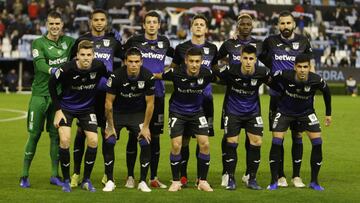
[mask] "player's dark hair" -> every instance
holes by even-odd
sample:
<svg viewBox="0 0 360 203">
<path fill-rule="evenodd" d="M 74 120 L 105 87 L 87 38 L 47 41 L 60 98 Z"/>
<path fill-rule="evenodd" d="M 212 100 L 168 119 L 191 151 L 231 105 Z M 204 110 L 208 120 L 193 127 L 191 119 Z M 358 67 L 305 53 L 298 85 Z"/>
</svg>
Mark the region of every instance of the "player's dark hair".
<svg viewBox="0 0 360 203">
<path fill-rule="evenodd" d="M 93 11 L 90 15 L 90 19 L 92 19 L 95 14 L 100 13 L 104 14 L 106 17 L 107 20 L 108 18 L 108 14 L 105 10 L 101 9 L 97 9 L 93 10 Z"/>
<path fill-rule="evenodd" d="M 155 10 L 151 10 L 147 12 L 144 17 L 144 22 L 142 23 L 145 23 L 146 18 L 149 17 L 156 17 L 157 18 L 159 23 L 161 22 L 161 18 L 159 14 Z"/>
<path fill-rule="evenodd" d="M 191 26 L 192 26 L 195 20 L 198 19 L 203 19 L 205 22 L 206 27 L 208 27 L 208 20 L 205 16 L 201 14 L 198 14 L 194 16 L 191 21 Z"/>
<path fill-rule="evenodd" d="M 310 63 L 311 59 L 312 58 L 308 55 L 310 54 L 300 54 L 296 56 L 295 60 L 295 64 L 300 63 L 306 62 Z"/>
<path fill-rule="evenodd" d="M 285 11 L 281 11 L 279 15 L 279 19 L 280 17 L 284 17 L 291 16 L 294 21 L 295 19 L 291 12 L 287 10 L 283 10 Z"/>
<path fill-rule="evenodd" d="M 56 18 L 61 18 L 59 19 L 63 20 L 61 14 L 55 11 L 50 11 L 47 16 L 48 19 L 50 17 L 55 19 Z"/>
<path fill-rule="evenodd" d="M 256 55 L 256 51 L 257 51 L 255 47 L 252 45 L 247 45 L 243 47 L 241 51 L 241 53 L 254 54 Z"/>
<path fill-rule="evenodd" d="M 83 40 L 79 42 L 77 50 L 79 53 L 80 49 L 92 49 L 93 51 L 93 43 L 91 41 L 87 40 Z"/>
<path fill-rule="evenodd" d="M 202 48 L 193 47 L 189 48 L 186 52 L 185 57 L 191 56 L 195 56 L 200 55 L 202 58 L 203 54 L 202 49 L 200 49 Z"/>
<path fill-rule="evenodd" d="M 141 58 L 142 56 L 141 51 L 139 49 L 135 47 L 132 47 L 128 49 L 125 53 L 125 59 L 129 58 L 128 57 L 128 56 L 133 55 L 141 56 L 139 57 Z"/>
</svg>

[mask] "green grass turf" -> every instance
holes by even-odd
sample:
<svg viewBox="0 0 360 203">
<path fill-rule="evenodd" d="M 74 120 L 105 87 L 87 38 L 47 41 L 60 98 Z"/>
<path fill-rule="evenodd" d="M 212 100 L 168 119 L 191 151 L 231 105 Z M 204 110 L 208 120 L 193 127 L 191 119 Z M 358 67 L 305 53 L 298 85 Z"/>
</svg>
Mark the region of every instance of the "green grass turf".
<svg viewBox="0 0 360 203">
<path fill-rule="evenodd" d="M 208 179 L 216 192 L 208 193 L 198 191 L 192 186 L 196 177 L 195 140 L 191 141 L 189 170 L 190 187 L 176 193 L 171 193 L 161 189 L 155 189 L 148 195 L 134 189 L 124 189 L 126 174 L 125 149 L 127 138 L 126 130 L 122 131 L 120 141 L 116 146 L 115 176 L 117 187 L 113 193 L 102 193 L 101 179 L 103 174 L 103 161 L 100 149 L 92 175 L 93 183 L 97 189 L 97 193 L 89 193 L 78 188 L 69 194 L 64 194 L 59 187 L 49 185 L 50 169 L 49 146 L 49 139 L 47 134 L 43 133 L 38 145 L 37 150 L 30 172 L 31 189 L 21 189 L 18 183 L 22 168 L 24 146 L 27 139 L 26 124 L 26 119 L 8 122 L 0 122 L 0 202 L 119 202 L 247 202 L 251 201 L 262 202 L 358 202 L 360 187 L 358 175 L 360 170 L 359 145 L 360 141 L 359 130 L 360 99 L 344 96 L 333 96 L 333 120 L 332 127 L 323 127 L 323 165 L 320 172 L 321 185 L 325 187 L 325 191 L 321 192 L 313 191 L 307 188 L 297 189 L 291 186 L 287 188 L 282 188 L 276 191 L 252 191 L 246 188 L 240 181 L 245 168 L 244 147 L 244 136 L 242 131 L 238 152 L 239 158 L 236 176 L 238 183 L 237 191 L 227 191 L 220 186 L 221 174 L 222 169 L 221 160 L 220 142 L 223 134 L 219 127 L 222 102 L 223 95 L 215 95 L 215 116 L 216 136 L 210 139 L 211 151 L 211 164 Z M 270 180 L 270 173 L 268 161 L 268 155 L 271 143 L 271 137 L 268 129 L 267 116 L 269 96 L 261 96 L 263 116 L 265 122 L 263 146 L 261 153 L 261 162 L 257 178 L 259 184 L 265 188 Z M 170 141 L 167 128 L 161 138 L 161 154 L 159 170 L 159 178 L 169 186 L 171 177 L 171 172 L 169 164 L 169 153 Z M 7 94 L 0 94 L 0 108 L 13 109 L 26 111 L 30 95 Z M 305 183 L 309 184 L 310 174 L 309 160 L 311 145 L 308 138 L 304 137 L 304 154 L 301 175 Z M 290 151 L 291 141 L 289 134 L 285 140 L 285 170 L 289 184 L 292 172 Z M 324 112 L 324 103 L 320 95 L 316 99 L 316 110 L 323 124 Z M 20 114 L 0 111 L 0 119 L 18 116 Z M 134 175 L 139 178 L 139 162 L 137 161 Z"/>
</svg>

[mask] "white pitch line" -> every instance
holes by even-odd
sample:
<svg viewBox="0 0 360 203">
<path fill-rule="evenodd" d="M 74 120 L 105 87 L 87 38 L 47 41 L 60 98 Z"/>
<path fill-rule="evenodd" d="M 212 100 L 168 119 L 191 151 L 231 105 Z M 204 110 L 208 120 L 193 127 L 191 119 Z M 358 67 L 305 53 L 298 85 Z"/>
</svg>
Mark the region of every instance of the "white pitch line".
<svg viewBox="0 0 360 203">
<path fill-rule="evenodd" d="M 23 115 L 19 116 L 5 119 L 0 119 L 0 122 L 8 122 L 12 121 L 19 120 L 23 119 L 27 117 L 27 112 L 19 110 L 13 109 L 6 109 L 0 108 L 0 111 L 3 111 L 16 113 L 20 113 Z"/>
</svg>

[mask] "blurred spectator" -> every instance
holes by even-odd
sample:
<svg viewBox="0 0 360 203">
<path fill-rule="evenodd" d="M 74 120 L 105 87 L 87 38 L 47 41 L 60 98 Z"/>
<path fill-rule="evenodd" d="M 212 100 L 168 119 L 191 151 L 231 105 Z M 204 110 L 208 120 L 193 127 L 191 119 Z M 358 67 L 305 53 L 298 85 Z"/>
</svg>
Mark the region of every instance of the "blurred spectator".
<svg viewBox="0 0 360 203">
<path fill-rule="evenodd" d="M 356 65 L 357 55 L 357 51 L 355 47 L 353 47 L 351 48 L 350 57 L 350 61 L 351 67 L 355 67 Z"/>
<path fill-rule="evenodd" d="M 346 81 L 346 93 L 349 95 L 353 96 L 353 97 L 357 96 L 357 85 L 356 80 L 353 79 L 352 76 L 349 76 L 347 80 Z"/>
<path fill-rule="evenodd" d="M 343 57 L 343 59 L 342 57 L 339 63 L 340 68 L 350 67 L 349 66 L 349 61 L 347 57 Z"/>
<path fill-rule="evenodd" d="M 325 59 L 325 61 L 324 65 L 327 67 L 335 67 L 337 64 L 335 55 L 333 52 L 329 54 Z"/>
<path fill-rule="evenodd" d="M 168 14 L 170 17 L 171 33 L 173 34 L 177 34 L 177 31 L 180 20 L 180 17 L 184 14 L 184 10 L 182 9 L 173 8 L 167 7 L 166 10 Z"/>
<path fill-rule="evenodd" d="M 18 79 L 18 75 L 16 73 L 15 69 L 11 69 L 8 73 L 6 77 L 6 81 L 8 88 L 10 92 L 15 92 L 17 91 Z"/>
<path fill-rule="evenodd" d="M 1 69 L 0 70 L 0 92 L 4 92 L 5 91 L 4 87 L 5 83 L 4 85 L 5 82 L 5 79 Z"/>
<path fill-rule="evenodd" d="M 5 25 L 1 19 L 0 20 L 0 39 L 1 41 L 4 36 L 5 34 Z"/>
<path fill-rule="evenodd" d="M 22 84 L 23 88 L 28 89 L 30 89 L 32 84 L 32 76 L 29 71 L 27 71 L 25 70 L 23 74 L 22 80 Z"/>
<path fill-rule="evenodd" d="M 13 14 L 16 15 L 21 15 L 23 11 L 23 5 L 21 1 L 22 0 L 16 0 L 13 4 L 12 8 L 13 10 Z"/>
<path fill-rule="evenodd" d="M 14 51 L 18 49 L 19 37 L 19 31 L 15 29 L 15 31 L 14 29 L 10 36 L 11 45 L 12 47 L 12 51 Z"/>
<path fill-rule="evenodd" d="M 28 5 L 28 14 L 30 19 L 33 20 L 38 18 L 39 13 L 39 9 L 40 9 L 39 5 L 36 0 L 31 0 L 31 1 Z"/>
</svg>

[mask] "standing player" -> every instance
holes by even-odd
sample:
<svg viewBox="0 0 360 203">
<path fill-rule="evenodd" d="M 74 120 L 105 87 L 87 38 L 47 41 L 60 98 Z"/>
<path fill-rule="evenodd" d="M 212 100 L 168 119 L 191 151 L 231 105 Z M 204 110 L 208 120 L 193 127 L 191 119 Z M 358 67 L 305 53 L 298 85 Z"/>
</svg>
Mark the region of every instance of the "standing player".
<svg viewBox="0 0 360 203">
<path fill-rule="evenodd" d="M 78 45 L 78 49 L 76 59 L 66 63 L 59 68 L 49 82 L 49 91 L 56 110 L 54 121 L 55 128 L 58 128 L 60 139 L 59 155 L 64 181 L 62 189 L 65 192 L 71 192 L 70 181 L 70 156 L 71 128 L 73 119 L 77 118 L 88 139 L 85 157 L 84 177 L 81 186 L 84 189 L 95 193 L 95 189 L 90 181 L 90 177 L 96 157 L 98 140 L 97 133 L 97 120 L 94 109 L 94 105 L 97 87 L 101 78 L 107 76 L 107 72 L 106 68 L 102 62 L 94 60 L 94 54 L 93 43 L 87 40 L 83 40 Z M 61 85 L 62 93 L 58 96 L 56 89 L 57 85 Z"/>
<path fill-rule="evenodd" d="M 94 58 L 103 62 L 109 72 L 113 72 L 113 67 L 114 57 L 116 56 L 120 57 L 122 52 L 121 47 L 121 40 L 119 34 L 115 31 L 108 32 L 108 16 L 105 10 L 97 9 L 92 12 L 90 19 L 90 32 L 79 37 L 74 45 L 77 45 L 81 41 L 85 39 L 94 42 Z M 76 187 L 80 181 L 79 177 L 82 158 L 84 153 L 85 141 L 86 136 L 80 126 L 78 129 L 74 144 L 74 173 L 71 178 L 71 187 Z M 106 93 L 106 79 L 102 78 L 98 87 L 95 103 L 95 110 L 97 117 L 98 125 L 101 129 L 101 133 L 104 138 L 105 120 L 104 110 Z M 114 143 L 108 140 L 103 139 L 102 151 L 103 155 L 106 154 L 112 154 L 105 151 L 114 151 Z M 111 169 L 114 163 L 114 156 L 104 156 L 104 162 L 105 172 Z M 104 185 L 107 181 L 106 176 L 102 179 Z M 75 56 L 76 50 L 74 48 L 71 55 Z"/>
<path fill-rule="evenodd" d="M 47 17 L 46 25 L 48 32 L 43 36 L 33 41 L 32 46 L 32 54 L 34 62 L 34 80 L 32 86 L 32 96 L 29 105 L 27 124 L 29 135 L 27 142 L 25 146 L 25 151 L 22 175 L 20 182 L 20 186 L 24 188 L 30 187 L 29 177 L 29 171 L 32 160 L 35 154 L 37 145 L 44 127 L 45 122 L 46 120 L 46 129 L 49 133 L 50 139 L 51 174 L 50 183 L 56 185 L 61 186 L 62 184 L 61 180 L 58 176 L 58 167 L 59 163 L 58 158 L 58 151 L 59 139 L 57 130 L 52 125 L 55 113 L 54 107 L 51 100 L 48 88 L 48 82 L 51 73 L 54 73 L 59 66 L 69 60 L 70 56 L 70 50 L 74 43 L 74 39 L 70 37 L 63 35 L 63 23 L 61 15 L 56 12 L 50 12 Z"/>
<path fill-rule="evenodd" d="M 219 50 L 218 59 L 220 60 L 228 56 L 228 63 L 231 65 L 237 65 L 237 64 L 241 65 L 240 57 L 241 48 L 246 45 L 250 44 L 256 48 L 258 53 L 261 49 L 260 42 L 252 37 L 251 38 L 251 34 L 253 27 L 253 21 L 251 16 L 247 14 L 242 14 L 238 17 L 237 28 L 237 35 L 236 39 L 229 39 L 225 41 L 222 45 Z M 223 165 L 222 180 L 221 185 L 225 187 L 228 185 L 228 177 L 229 179 L 228 173 L 225 168 L 225 163 L 226 165 L 225 158 L 226 154 L 225 149 L 226 145 L 226 141 L 225 136 L 222 140 L 222 161 Z M 246 161 L 246 169 L 245 174 L 242 179 L 247 184 L 249 177 L 249 149 L 250 143 L 248 137 L 249 136 L 245 136 Z M 227 89 L 224 99 L 222 118 L 221 127 L 223 130 L 225 108 L 225 104 L 227 97 L 229 89 Z"/>
<path fill-rule="evenodd" d="M 297 121 L 301 130 L 306 131 L 308 136 L 311 140 L 312 146 L 311 158 L 310 162 L 311 168 L 311 182 L 309 187 L 315 190 L 323 190 L 325 189 L 318 184 L 318 175 L 322 162 L 322 142 L 320 125 L 313 106 L 314 97 L 316 90 L 322 91 L 326 108 L 325 125 L 329 126 L 331 122 L 331 97 L 329 88 L 323 79 L 317 74 L 310 72 L 311 67 L 310 62 L 310 57 L 305 54 L 301 54 L 296 57 L 294 66 L 295 70 L 285 70 L 276 72 L 273 78 L 273 82 L 282 88 L 279 89 L 282 96 L 278 103 L 278 107 L 276 112 L 274 121 L 272 126 L 273 130 L 273 136 L 269 159 L 272 179 L 271 178 L 271 183 L 268 187 L 269 190 L 276 190 L 278 187 L 278 169 L 280 164 L 281 154 L 281 150 L 285 134 L 290 124 Z"/>
<path fill-rule="evenodd" d="M 239 134 L 242 127 L 246 130 L 246 136 L 249 137 L 248 157 L 247 164 L 249 175 L 248 188 L 259 190 L 262 188 L 256 183 L 256 175 L 260 160 L 260 149 L 262 141 L 263 129 L 263 123 L 260 110 L 260 104 L 258 91 L 260 86 L 264 83 L 267 83 L 269 79 L 269 71 L 264 67 L 254 67 L 257 61 L 256 54 L 256 48 L 250 45 L 246 45 L 242 49 L 240 58 L 241 66 L 236 64 L 228 66 L 220 70 L 217 75 L 226 82 L 228 92 L 224 107 L 225 112 L 224 119 L 224 139 L 226 140 L 225 151 L 225 166 L 226 170 L 229 175 L 228 184 L 225 189 L 232 190 L 236 190 L 235 176 L 235 172 L 237 161 L 237 149 Z"/>
<path fill-rule="evenodd" d="M 142 192 L 150 192 L 151 190 L 146 183 L 146 177 L 150 163 L 151 153 L 151 145 L 152 139 L 149 128 L 154 108 L 154 90 L 155 90 L 153 74 L 142 66 L 142 54 L 139 49 L 134 47 L 127 50 L 125 56 L 125 66 L 116 70 L 112 76 L 109 79 L 107 84 L 109 88 L 107 92 L 106 99 L 105 109 L 107 121 L 106 135 L 105 137 L 116 142 L 116 135 L 120 136 L 120 132 L 123 127 L 125 127 L 130 131 L 129 136 L 134 136 L 133 140 L 138 140 L 141 148 L 140 159 L 140 173 L 141 175 L 138 187 Z M 108 181 L 102 191 L 112 191 L 115 189 L 115 185 L 112 180 L 113 174 L 107 173 Z"/>
<path fill-rule="evenodd" d="M 161 19 L 159 15 L 156 11 L 150 11 L 145 14 L 143 25 L 145 33 L 143 34 L 130 37 L 124 45 L 124 49 L 127 50 L 132 47 L 137 47 L 142 52 L 143 67 L 152 72 L 153 73 L 164 73 L 165 61 L 166 56 L 173 57 L 174 50 L 170 46 L 170 42 L 166 37 L 159 34 L 159 31 L 161 23 Z M 159 137 L 163 132 L 164 120 L 163 122 L 164 114 L 165 86 L 163 81 L 159 80 L 155 80 L 155 104 L 153 116 L 150 123 L 151 139 L 151 161 L 150 168 L 151 170 L 150 185 L 156 188 L 166 188 L 167 186 L 161 183 L 157 177 L 157 172 L 160 154 L 160 141 Z M 134 185 L 134 169 L 137 153 L 137 143 L 136 136 L 129 135 L 129 138 L 126 151 L 126 155 L 128 170 L 128 178 L 126 186 L 130 186 Z"/>
<path fill-rule="evenodd" d="M 203 51 L 201 48 L 193 47 L 188 49 L 185 56 L 185 65 L 181 65 L 179 68 L 171 69 L 157 77 L 172 81 L 174 86 L 174 91 L 169 102 L 169 125 L 171 141 L 172 146 L 170 156 L 170 161 L 173 179 L 169 191 L 173 192 L 181 190 L 181 184 L 179 175 L 182 157 L 181 148 L 184 136 L 195 135 L 197 139 L 199 147 L 198 160 L 197 166 L 199 181 L 197 188 L 204 191 L 211 192 L 213 190 L 207 181 L 207 175 L 210 163 L 210 158 L 209 131 L 208 124 L 202 106 L 204 98 L 204 92 L 209 83 L 213 80 L 212 71 L 201 67 L 203 60 Z M 185 135 L 184 133 L 185 129 L 189 134 Z"/>
<path fill-rule="evenodd" d="M 279 22 L 278 26 L 280 31 L 279 35 L 268 36 L 263 43 L 262 52 L 259 58 L 261 62 L 271 69 L 271 74 L 279 70 L 293 69 L 296 56 L 302 53 L 312 54 L 312 50 L 310 46 L 309 40 L 305 37 L 294 33 L 295 25 L 294 17 L 292 15 L 289 11 L 282 11 L 279 16 Z M 303 151 L 303 147 L 301 133 L 296 127 L 297 123 L 293 123 L 289 126 L 292 131 L 292 153 L 293 171 L 292 182 L 297 187 L 305 187 L 300 176 L 300 171 Z M 278 105 L 279 95 L 276 91 L 270 90 L 269 122 L 270 130 L 275 116 L 274 112 L 276 111 Z M 280 187 L 288 187 L 284 172 L 284 147 L 281 150 L 281 155 L 279 171 L 279 179 L 278 183 Z"/>
<path fill-rule="evenodd" d="M 202 15 L 197 15 L 193 17 L 191 23 L 191 27 L 192 39 L 180 44 L 176 47 L 174 57 L 171 66 L 173 68 L 178 67 L 182 64 L 184 64 L 185 58 L 186 53 L 189 48 L 196 47 L 202 49 L 203 53 L 201 68 L 211 69 L 211 67 L 217 65 L 217 46 L 207 41 L 206 40 L 206 34 L 208 31 L 208 20 Z M 209 136 L 214 136 L 213 123 L 213 116 L 214 112 L 213 103 L 212 89 L 210 83 L 206 88 L 204 92 L 204 100 L 203 107 L 205 115 L 209 124 Z M 189 158 L 189 142 L 192 136 L 184 136 L 183 145 L 181 151 L 182 158 L 181 177 L 181 183 L 185 186 L 187 183 L 187 165 Z M 198 152 L 195 157 L 198 157 Z M 199 147 L 197 145 L 197 152 Z M 186 135 L 189 132 L 185 132 Z"/>
</svg>

